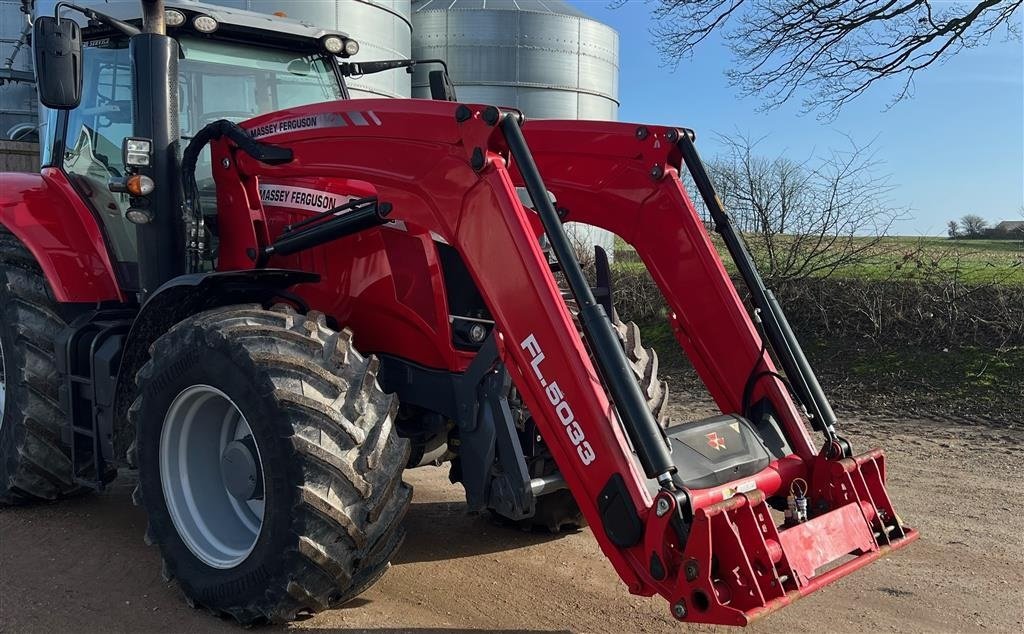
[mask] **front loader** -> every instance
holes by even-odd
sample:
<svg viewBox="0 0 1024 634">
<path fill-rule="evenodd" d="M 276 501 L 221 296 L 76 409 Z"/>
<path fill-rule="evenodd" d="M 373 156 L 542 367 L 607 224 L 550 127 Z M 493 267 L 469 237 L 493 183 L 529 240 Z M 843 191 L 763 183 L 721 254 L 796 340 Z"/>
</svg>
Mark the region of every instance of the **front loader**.
<svg viewBox="0 0 1024 634">
<path fill-rule="evenodd" d="M 190 602 L 244 622 L 283 621 L 342 605 L 383 575 L 404 534 L 400 523 L 412 496 L 403 469 L 451 463 L 451 480 L 463 484 L 469 509 L 555 530 L 587 524 L 630 593 L 663 596 L 679 621 L 743 625 L 917 539 L 896 513 L 886 491 L 883 453 L 854 454 L 778 303 L 765 286 L 700 162 L 691 129 L 590 121 L 530 121 L 513 109 L 457 102 L 444 70 L 432 76 L 433 100 L 347 100 L 345 76 L 425 63 L 403 60 L 359 64 L 338 60 L 359 50 L 353 38 L 281 19 L 268 31 L 265 17 L 198 4 L 143 1 L 141 20 L 66 5 L 91 18 L 84 31 L 69 18 L 37 16 L 34 40 L 41 102 L 52 110 L 42 174 L 0 176 L 0 407 L 0 499 L 13 504 L 105 487 L 123 466 L 139 469 L 134 499 L 148 514 L 147 540 L 160 548 L 166 577 L 178 580 Z M 572 220 L 610 230 L 634 247 L 665 297 L 674 334 L 722 412 L 706 420 L 664 425 L 667 388 L 657 377 L 657 359 L 615 314 L 607 260 L 598 252 L 596 282 L 585 275 L 562 225 Z M 680 181 L 688 169 L 747 290 L 750 309 L 743 303 Z"/>
</svg>

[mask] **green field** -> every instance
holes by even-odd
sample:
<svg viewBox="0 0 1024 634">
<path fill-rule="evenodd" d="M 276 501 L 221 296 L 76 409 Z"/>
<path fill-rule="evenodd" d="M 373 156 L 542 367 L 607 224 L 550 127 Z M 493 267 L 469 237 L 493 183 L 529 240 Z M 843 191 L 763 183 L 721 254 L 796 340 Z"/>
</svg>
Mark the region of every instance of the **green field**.
<svg viewBox="0 0 1024 634">
<path fill-rule="evenodd" d="M 1024 240 L 973 240 L 932 237 L 895 237 L 883 238 L 868 249 L 856 263 L 828 272 L 831 277 L 877 280 L 925 280 L 971 284 L 992 284 L 1024 286 Z M 615 266 L 623 270 L 639 269 L 643 267 L 630 247 L 616 238 L 615 255 Z M 749 236 L 748 244 L 756 259 L 760 261 L 763 249 L 757 237 Z M 786 245 L 786 236 L 779 236 L 774 239 L 782 250 Z M 726 255 L 723 259 L 728 270 L 734 272 L 732 261 Z M 867 244 L 874 239 L 855 237 L 853 245 L 856 249 L 858 240 Z M 725 253 L 718 238 L 714 235 L 714 240 L 721 253 Z M 767 272 L 763 264 L 761 270 Z"/>
</svg>

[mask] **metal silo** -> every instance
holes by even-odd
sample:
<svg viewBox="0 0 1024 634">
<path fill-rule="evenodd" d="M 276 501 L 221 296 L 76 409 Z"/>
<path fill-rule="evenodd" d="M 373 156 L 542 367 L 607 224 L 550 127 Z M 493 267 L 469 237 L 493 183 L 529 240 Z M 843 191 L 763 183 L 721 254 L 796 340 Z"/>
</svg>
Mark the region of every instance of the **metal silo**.
<svg viewBox="0 0 1024 634">
<path fill-rule="evenodd" d="M 618 112 L 618 35 L 615 30 L 590 18 L 563 0 L 413 0 L 413 57 L 417 59 L 440 58 L 446 60 L 460 101 L 509 106 L 520 109 L 530 118 L 615 120 Z M 614 236 L 605 230 L 569 222 L 570 233 L 581 245 L 598 244 L 613 256 Z M 413 97 L 429 98 L 428 67 L 418 67 L 413 77 Z"/>
<path fill-rule="evenodd" d="M 29 43 L 30 27 L 21 0 L 0 0 L 0 139 L 34 139 L 35 120 L 37 120 L 32 70 L 32 55 Z"/>
<path fill-rule="evenodd" d="M 460 100 L 511 106 L 521 109 L 528 117 L 613 120 L 618 116 L 618 35 L 615 30 L 590 18 L 564 0 L 413 0 L 413 58 L 441 58 L 447 61 Z M 413 97 L 429 97 L 428 68 L 422 68 L 413 76 Z"/>
<path fill-rule="evenodd" d="M 408 58 L 411 54 L 411 33 L 412 29 L 410 0 L 205 0 L 211 3 L 265 13 L 283 12 L 290 18 L 300 20 L 324 28 L 345 32 L 360 43 L 360 52 L 350 60 L 355 61 Z M 346 81 L 354 97 L 372 98 L 387 97 L 409 97 L 412 91 L 409 74 L 399 71 L 392 71 Z"/>
</svg>

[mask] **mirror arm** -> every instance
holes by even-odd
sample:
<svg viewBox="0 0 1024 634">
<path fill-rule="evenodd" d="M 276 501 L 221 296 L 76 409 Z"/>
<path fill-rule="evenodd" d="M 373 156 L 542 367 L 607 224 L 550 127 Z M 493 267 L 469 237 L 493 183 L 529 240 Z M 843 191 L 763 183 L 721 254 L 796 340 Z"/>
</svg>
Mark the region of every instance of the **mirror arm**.
<svg viewBox="0 0 1024 634">
<path fill-rule="evenodd" d="M 54 17 L 59 19 L 59 13 L 61 8 L 67 8 L 79 12 L 91 20 L 97 21 L 116 30 L 129 37 L 139 34 L 141 31 L 137 28 L 125 22 L 90 8 L 77 5 L 67 2 L 58 2 L 55 6 Z"/>
</svg>

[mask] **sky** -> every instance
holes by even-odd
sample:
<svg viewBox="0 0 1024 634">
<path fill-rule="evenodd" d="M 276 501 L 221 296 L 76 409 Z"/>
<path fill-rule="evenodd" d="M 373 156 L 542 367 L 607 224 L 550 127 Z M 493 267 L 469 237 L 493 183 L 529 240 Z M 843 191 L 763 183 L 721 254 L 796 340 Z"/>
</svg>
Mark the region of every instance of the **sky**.
<svg viewBox="0 0 1024 634">
<path fill-rule="evenodd" d="M 993 222 L 1023 219 L 1024 193 L 1024 45 L 1019 41 L 1004 42 L 1001 34 L 984 48 L 963 51 L 944 63 L 917 74 L 914 97 L 885 110 L 898 86 L 896 82 L 881 83 L 847 106 L 834 121 L 820 122 L 813 113 L 801 114 L 800 96 L 778 109 L 761 113 L 758 98 L 742 98 L 724 76 L 733 56 L 719 39 L 706 41 L 689 60 L 672 69 L 664 66 L 650 33 L 650 7 L 637 0 L 631 0 L 619 8 L 610 8 L 607 0 L 569 0 L 584 13 L 618 30 L 620 40 L 619 120 L 685 126 L 697 131 L 698 148 L 706 159 L 720 150 L 714 134 L 744 133 L 754 138 L 766 137 L 759 147 L 769 156 L 785 155 L 796 160 L 850 146 L 845 134 L 862 143 L 870 142 L 881 162 L 879 170 L 892 176 L 891 204 L 908 210 L 908 216 L 891 230 L 898 235 L 945 235 L 947 221 L 973 212 Z"/>
</svg>

